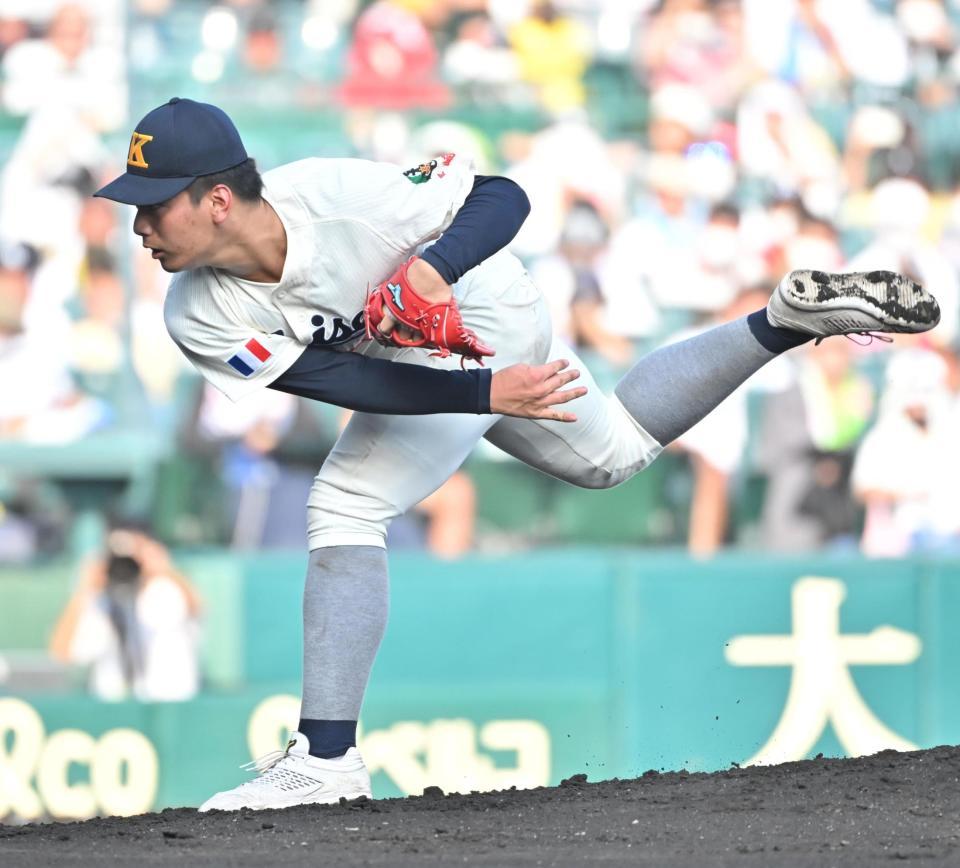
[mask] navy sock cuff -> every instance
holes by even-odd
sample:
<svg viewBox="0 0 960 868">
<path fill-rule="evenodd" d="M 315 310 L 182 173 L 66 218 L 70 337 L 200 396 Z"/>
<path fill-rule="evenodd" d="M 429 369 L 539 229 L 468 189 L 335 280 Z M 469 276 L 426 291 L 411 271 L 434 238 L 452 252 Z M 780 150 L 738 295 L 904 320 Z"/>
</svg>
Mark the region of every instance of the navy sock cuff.
<svg viewBox="0 0 960 868">
<path fill-rule="evenodd" d="M 805 333 L 784 328 L 772 326 L 768 321 L 766 307 L 747 316 L 747 324 L 752 334 L 763 347 L 774 354 L 778 354 L 801 345 L 813 339 L 813 336 Z"/>
<path fill-rule="evenodd" d="M 345 720 L 330 720 L 300 719 L 297 730 L 308 738 L 310 746 L 309 754 L 321 758 L 329 759 L 343 756 L 349 748 L 356 746 L 356 737 L 357 721 Z"/>
</svg>

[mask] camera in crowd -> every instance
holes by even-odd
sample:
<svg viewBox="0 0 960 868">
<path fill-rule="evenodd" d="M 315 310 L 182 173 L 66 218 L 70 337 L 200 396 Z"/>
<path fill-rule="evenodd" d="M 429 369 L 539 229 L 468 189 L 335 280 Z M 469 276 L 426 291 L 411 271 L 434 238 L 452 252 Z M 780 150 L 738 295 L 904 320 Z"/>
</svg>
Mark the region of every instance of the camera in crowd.
<svg viewBox="0 0 960 868">
<path fill-rule="evenodd" d="M 121 597 L 131 594 L 136 594 L 143 576 L 142 565 L 137 555 L 137 537 L 133 531 L 126 529 L 115 529 L 109 533 L 106 543 L 107 555 L 106 572 L 107 580 L 106 587 L 107 593 Z"/>
</svg>

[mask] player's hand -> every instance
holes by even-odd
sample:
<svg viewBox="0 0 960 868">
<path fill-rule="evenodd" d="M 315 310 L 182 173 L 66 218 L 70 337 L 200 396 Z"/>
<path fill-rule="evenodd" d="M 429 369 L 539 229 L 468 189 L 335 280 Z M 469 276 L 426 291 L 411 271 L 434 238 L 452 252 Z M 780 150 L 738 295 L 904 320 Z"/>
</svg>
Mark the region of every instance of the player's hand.
<svg viewBox="0 0 960 868">
<path fill-rule="evenodd" d="M 75 594 L 86 599 L 97 595 L 104 590 L 107 584 L 106 560 L 100 558 L 87 561 L 82 568 Z"/>
<path fill-rule="evenodd" d="M 584 387 L 561 390 L 564 386 L 581 376 L 577 369 L 568 369 L 568 360 L 557 360 L 541 366 L 517 364 L 493 373 L 490 399 L 492 413 L 527 418 L 546 419 L 574 423 L 577 419 L 575 414 L 556 409 L 557 405 L 568 402 L 586 394 L 588 390 Z"/>
<path fill-rule="evenodd" d="M 395 320 L 389 312 L 386 312 L 382 320 L 376 327 L 377 335 L 375 335 L 379 343 L 388 346 L 397 346 L 390 339 L 395 335 L 408 342 L 413 341 L 419 336 L 417 332 L 410 328 L 406 325 Z"/>
<path fill-rule="evenodd" d="M 483 365 L 483 358 L 495 355 L 495 350 L 481 341 L 478 335 L 464 324 L 461 312 L 451 288 L 431 265 L 413 256 L 383 282 L 369 291 L 364 307 L 365 336 L 387 346 L 427 348 L 436 351 L 430 354 L 444 359 L 454 353 Z M 423 288 L 423 295 L 417 288 Z"/>
<path fill-rule="evenodd" d="M 418 257 L 409 263 L 406 274 L 408 281 L 413 289 L 425 300 L 433 303 L 449 301 L 452 297 L 452 287 L 446 283 L 433 266 Z M 387 308 L 383 313 L 383 319 L 377 326 L 378 334 L 390 345 L 389 338 L 395 334 L 408 342 L 418 337 L 418 333 L 403 323 L 396 320 Z"/>
</svg>

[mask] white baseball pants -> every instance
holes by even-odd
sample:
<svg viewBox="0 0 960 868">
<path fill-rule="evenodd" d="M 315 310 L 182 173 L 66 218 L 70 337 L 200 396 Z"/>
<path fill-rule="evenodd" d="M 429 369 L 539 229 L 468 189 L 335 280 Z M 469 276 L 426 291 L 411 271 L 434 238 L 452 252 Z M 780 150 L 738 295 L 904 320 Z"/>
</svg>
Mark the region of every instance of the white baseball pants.
<svg viewBox="0 0 960 868">
<path fill-rule="evenodd" d="M 623 482 L 652 462 L 663 447 L 636 423 L 615 397 L 605 397 L 570 347 L 553 337 L 547 303 L 518 260 L 503 250 L 466 274 L 453 288 L 467 325 L 498 352 L 488 363 L 494 370 L 520 362 L 537 365 L 565 357 L 582 375 L 573 385 L 585 385 L 589 393 L 565 406 L 579 417 L 575 424 L 490 415 L 446 414 L 407 416 L 354 413 L 316 477 L 308 502 L 309 549 L 346 545 L 384 545 L 388 523 L 437 489 L 458 469 L 481 437 L 531 466 L 572 484 L 588 488 L 609 488 Z M 428 350 L 387 348 L 371 341 L 359 349 L 365 354 L 453 370 L 459 366 L 459 355 L 444 359 L 431 357 Z"/>
</svg>

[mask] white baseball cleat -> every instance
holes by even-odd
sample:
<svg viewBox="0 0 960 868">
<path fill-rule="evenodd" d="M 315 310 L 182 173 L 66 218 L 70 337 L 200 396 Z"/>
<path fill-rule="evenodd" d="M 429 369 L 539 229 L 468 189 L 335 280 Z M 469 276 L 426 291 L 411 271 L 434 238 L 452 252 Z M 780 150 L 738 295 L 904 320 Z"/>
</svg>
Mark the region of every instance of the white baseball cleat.
<svg viewBox="0 0 960 868">
<path fill-rule="evenodd" d="M 916 333 L 932 329 L 941 320 L 938 302 L 922 286 L 895 272 L 881 271 L 858 273 L 830 273 L 819 271 L 793 271 L 782 280 L 773 294 L 767 308 L 767 317 L 770 324 L 814 335 L 820 338 L 836 335 L 877 332 Z"/>
<path fill-rule="evenodd" d="M 363 796 L 371 798 L 370 776 L 358 751 L 352 746 L 342 758 L 324 759 L 309 755 L 309 740 L 301 733 L 292 733 L 286 751 L 275 751 L 245 766 L 260 771 L 259 776 L 233 789 L 217 793 L 200 806 L 199 812 L 215 810 L 228 811 L 246 808 L 255 810 L 284 808 L 304 804 L 324 804 L 337 803 L 341 798 L 354 799 Z"/>
</svg>

